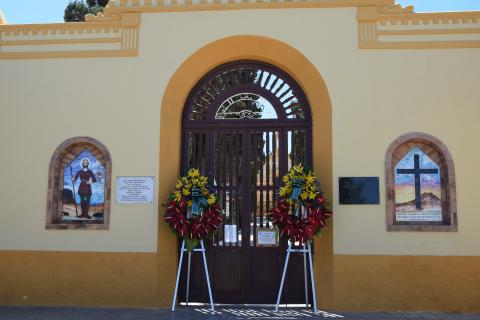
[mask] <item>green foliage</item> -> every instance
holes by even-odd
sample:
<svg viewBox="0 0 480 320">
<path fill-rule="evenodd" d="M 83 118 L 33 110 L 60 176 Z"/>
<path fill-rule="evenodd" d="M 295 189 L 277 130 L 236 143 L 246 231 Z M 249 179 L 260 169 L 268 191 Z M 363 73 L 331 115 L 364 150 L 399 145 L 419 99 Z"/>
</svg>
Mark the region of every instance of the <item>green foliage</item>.
<svg viewBox="0 0 480 320">
<path fill-rule="evenodd" d="M 98 6 L 99 7 L 104 7 L 108 4 L 109 0 L 87 0 L 88 7 L 91 8 Z"/>
<path fill-rule="evenodd" d="M 94 15 L 98 15 L 96 14 L 103 12 L 103 9 L 105 9 L 101 6 L 97 6 L 99 5 L 91 7 L 90 6 L 89 13 L 90 13 Z"/>
<path fill-rule="evenodd" d="M 108 4 L 109 0 L 87 0 L 87 3 L 84 2 L 84 0 L 71 0 L 65 9 L 64 18 L 64 22 L 80 22 L 85 21 L 85 15 L 90 14 L 96 15 L 101 12 L 103 12 L 104 7 Z"/>
<path fill-rule="evenodd" d="M 80 22 L 85 21 L 85 16 L 89 11 L 89 9 L 83 1 L 77 0 L 73 0 L 75 1 L 70 1 L 70 2 L 65 9 L 64 14 L 64 21 L 67 22 Z"/>
<path fill-rule="evenodd" d="M 195 239 L 185 238 L 187 250 L 190 252 L 198 246 L 199 241 Z"/>
</svg>

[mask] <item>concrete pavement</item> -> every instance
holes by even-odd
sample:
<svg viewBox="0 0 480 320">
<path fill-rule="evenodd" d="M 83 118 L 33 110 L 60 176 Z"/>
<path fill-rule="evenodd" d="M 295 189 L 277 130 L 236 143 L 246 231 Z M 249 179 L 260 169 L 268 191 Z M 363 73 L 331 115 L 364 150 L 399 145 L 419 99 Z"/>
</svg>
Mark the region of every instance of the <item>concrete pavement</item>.
<svg viewBox="0 0 480 320">
<path fill-rule="evenodd" d="M 5 306 L 0 308 L 0 320 L 7 320 L 164 320 L 188 319 L 195 320 L 236 319 L 240 320 L 255 319 L 287 319 L 291 320 L 302 319 L 334 319 L 357 320 L 480 320 L 480 314 L 443 313 L 429 312 L 393 312 L 388 313 L 382 312 L 369 313 L 347 312 L 319 311 L 318 315 L 314 316 L 312 310 L 303 308 L 283 308 L 276 314 L 271 306 L 256 306 L 252 307 L 230 306 L 218 306 L 213 314 L 207 307 L 201 306 L 178 307 L 175 312 L 165 309 L 95 308 L 48 307 L 15 307 Z"/>
</svg>

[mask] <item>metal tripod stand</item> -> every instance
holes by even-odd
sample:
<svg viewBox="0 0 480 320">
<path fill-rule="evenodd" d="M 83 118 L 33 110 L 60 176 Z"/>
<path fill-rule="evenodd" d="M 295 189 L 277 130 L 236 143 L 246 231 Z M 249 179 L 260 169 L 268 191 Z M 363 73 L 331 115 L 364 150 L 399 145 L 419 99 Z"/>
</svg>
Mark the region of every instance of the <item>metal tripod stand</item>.
<svg viewBox="0 0 480 320">
<path fill-rule="evenodd" d="M 214 307 L 210 282 L 208 269 L 207 264 L 204 244 L 203 240 L 200 240 L 200 248 L 196 248 L 191 251 L 185 248 L 185 240 L 183 240 L 181 246 L 181 251 L 178 269 L 175 288 L 172 302 L 172 306 L 171 310 L 174 311 L 175 309 L 178 289 L 182 265 L 184 254 L 186 252 L 188 253 L 187 270 L 187 275 L 186 298 L 186 303 L 188 306 L 189 292 L 190 278 L 191 260 L 191 256 L 192 252 L 201 252 L 202 254 L 206 278 L 208 289 L 210 305 L 211 306 L 210 310 L 214 312 Z"/>
<path fill-rule="evenodd" d="M 286 259 L 281 280 L 281 282 L 277 298 L 275 310 L 277 312 L 279 308 L 280 301 L 283 289 L 286 274 L 290 256 L 291 252 L 303 254 L 304 266 L 304 278 L 305 294 L 306 308 L 309 304 L 308 293 L 308 284 L 307 261 L 307 254 L 308 256 L 310 272 L 310 279 L 312 291 L 313 305 L 314 314 L 318 314 L 317 308 L 315 288 L 314 273 L 312 258 L 312 249 L 311 240 L 310 240 L 303 244 L 303 249 L 292 249 L 292 241 L 289 241 Z M 302 213 L 306 213 L 307 211 L 303 209 L 300 213 L 300 206 L 296 209 L 296 214 L 300 216 Z"/>
</svg>

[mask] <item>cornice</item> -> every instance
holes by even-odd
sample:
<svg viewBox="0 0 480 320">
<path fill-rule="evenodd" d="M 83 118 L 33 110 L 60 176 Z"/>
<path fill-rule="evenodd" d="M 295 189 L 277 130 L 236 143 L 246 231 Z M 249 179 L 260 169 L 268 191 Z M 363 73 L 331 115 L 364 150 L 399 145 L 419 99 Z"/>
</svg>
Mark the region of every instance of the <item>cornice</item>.
<svg viewBox="0 0 480 320">
<path fill-rule="evenodd" d="M 0 25 L 0 59 L 18 59 L 92 57 L 133 57 L 138 55 L 139 33 L 142 12 L 167 12 L 216 10 L 314 8 L 357 7 L 358 33 L 358 49 L 433 49 L 456 48 L 480 48 L 480 12 L 419 13 L 415 13 L 412 6 L 403 7 L 395 4 L 393 0 L 219 0 L 111 0 L 102 15 L 86 15 L 86 22 L 80 23 L 37 24 L 21 25 Z"/>
<path fill-rule="evenodd" d="M 110 0 L 109 4 L 105 11 L 108 14 L 130 11 L 135 12 L 158 12 L 181 11 L 222 10 L 251 9 L 297 8 L 324 7 L 351 7 L 374 6 L 381 6 L 386 5 L 393 6 L 395 0 Z"/>
<path fill-rule="evenodd" d="M 359 49 L 437 49 L 460 48 L 480 48 L 480 11 L 464 12 L 420 13 L 414 13 L 412 6 L 403 8 L 398 5 L 392 7 L 359 7 L 357 17 L 358 21 Z"/>
<path fill-rule="evenodd" d="M 141 21 L 141 13 L 127 12 L 126 13 L 95 17 L 87 17 L 87 22 L 75 23 L 37 24 L 13 25 L 0 25 L 0 59 L 27 59 L 50 58 L 93 57 L 130 57 L 138 55 L 139 28 Z"/>
</svg>

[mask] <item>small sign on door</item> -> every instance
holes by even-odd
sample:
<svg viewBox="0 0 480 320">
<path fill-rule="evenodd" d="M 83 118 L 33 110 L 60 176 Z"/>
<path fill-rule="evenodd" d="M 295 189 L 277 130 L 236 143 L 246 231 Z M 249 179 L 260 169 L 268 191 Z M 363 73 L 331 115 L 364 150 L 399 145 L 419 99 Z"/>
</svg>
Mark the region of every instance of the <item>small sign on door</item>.
<svg viewBox="0 0 480 320">
<path fill-rule="evenodd" d="M 235 243 L 238 241 L 237 236 L 237 225 L 224 225 L 224 242 L 227 243 Z"/>
<path fill-rule="evenodd" d="M 258 228 L 257 231 L 257 237 L 256 246 L 259 247 L 275 247 L 279 245 L 278 238 L 278 234 L 276 230 L 267 228 Z"/>
</svg>

